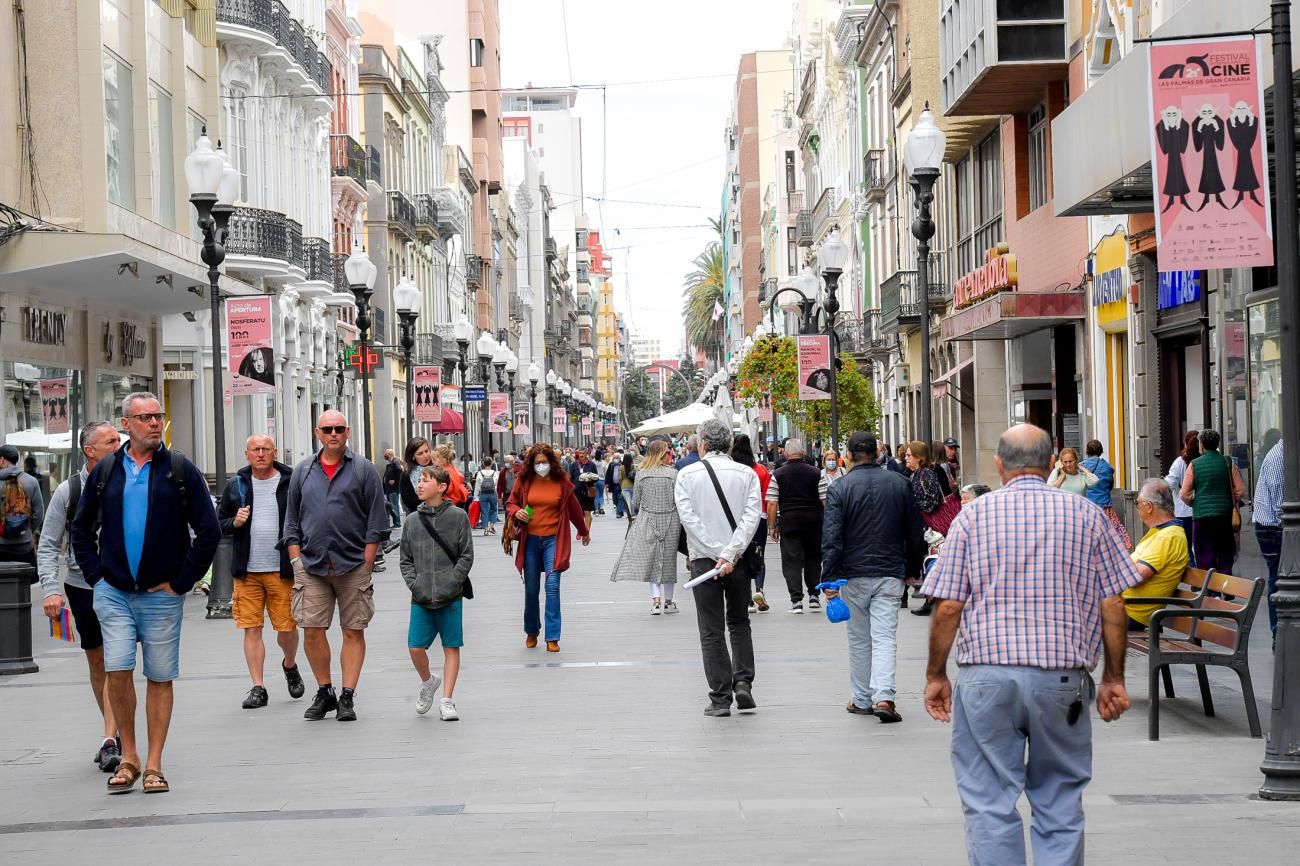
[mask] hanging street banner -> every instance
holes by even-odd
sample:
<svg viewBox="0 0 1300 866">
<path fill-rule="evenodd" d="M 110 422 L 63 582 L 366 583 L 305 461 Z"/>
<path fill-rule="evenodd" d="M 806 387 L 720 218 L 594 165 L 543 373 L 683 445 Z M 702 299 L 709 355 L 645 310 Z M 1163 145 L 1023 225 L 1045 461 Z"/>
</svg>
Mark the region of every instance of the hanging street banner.
<svg viewBox="0 0 1300 866">
<path fill-rule="evenodd" d="M 275 389 L 275 370 L 273 344 L 272 301 L 271 296 L 252 296 L 248 297 L 226 297 L 225 302 L 230 380 L 228 391 L 233 396 L 242 396 L 273 393 Z"/>
<path fill-rule="evenodd" d="M 1274 262 L 1265 122 L 1259 43 L 1250 36 L 1213 39 L 1196 39 L 1151 44 L 1149 102 L 1158 257 L 1161 271 L 1271 266 Z"/>
<path fill-rule="evenodd" d="M 510 432 L 512 421 L 509 394 L 498 392 L 494 392 L 488 395 L 488 401 L 489 433 L 503 433 Z"/>
<path fill-rule="evenodd" d="M 443 405 L 450 407 L 457 406 L 462 406 L 461 391 L 460 387 L 453 385 L 445 384 L 440 388 L 441 398 L 439 402 Z"/>
<path fill-rule="evenodd" d="M 39 379 L 40 398 L 42 406 L 44 433 L 48 435 L 65 434 L 70 432 L 69 398 L 70 378 L 59 378 L 55 379 Z"/>
<path fill-rule="evenodd" d="M 514 403 L 514 433 L 516 438 L 529 439 L 532 433 L 530 420 L 531 410 L 531 404 L 527 401 L 522 401 Z"/>
<path fill-rule="evenodd" d="M 797 336 L 798 382 L 798 399 L 803 400 L 830 400 L 831 355 L 829 335 Z"/>
<path fill-rule="evenodd" d="M 585 440 L 590 439 L 592 435 L 592 419 L 588 417 L 583 417 L 580 424 L 581 437 Z"/>
<path fill-rule="evenodd" d="M 567 425 L 566 410 L 562 407 L 553 407 L 552 412 L 552 433 L 562 433 L 566 432 L 566 423 Z"/>
<path fill-rule="evenodd" d="M 773 421 L 773 409 L 769 406 L 759 407 L 757 411 L 757 416 L 756 420 L 761 423 L 769 423 Z"/>
<path fill-rule="evenodd" d="M 441 391 L 442 387 L 442 367 L 433 365 L 414 365 L 412 373 L 414 396 L 413 418 L 416 423 L 440 423 L 442 419 Z"/>
<path fill-rule="evenodd" d="M 616 438 L 620 436 L 620 429 L 618 423 L 610 423 L 605 425 L 605 436 Z"/>
</svg>

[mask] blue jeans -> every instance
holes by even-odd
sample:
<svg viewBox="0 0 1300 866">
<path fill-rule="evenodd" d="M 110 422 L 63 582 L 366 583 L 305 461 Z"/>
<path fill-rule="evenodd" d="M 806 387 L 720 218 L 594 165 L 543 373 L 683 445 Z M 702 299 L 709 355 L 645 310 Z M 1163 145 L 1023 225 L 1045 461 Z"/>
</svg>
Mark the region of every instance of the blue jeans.
<svg viewBox="0 0 1300 866">
<path fill-rule="evenodd" d="M 480 493 L 478 497 L 480 505 L 480 526 L 484 528 L 495 525 L 497 521 L 498 509 L 498 496 L 494 493 Z"/>
<path fill-rule="evenodd" d="M 840 590 L 840 595 L 848 605 L 852 614 L 847 624 L 851 691 L 854 705 L 868 710 L 875 702 L 895 700 L 896 686 L 897 623 L 904 582 L 894 577 L 851 578 Z"/>
<path fill-rule="evenodd" d="M 1031 836 L 1035 864 L 1042 866 L 1076 866 L 1084 863 L 1084 814 L 1081 796 L 1091 777 L 1092 748 L 1089 706 L 1094 695 L 1086 682 L 1083 691 L 1083 712 L 1074 726 L 1067 723 L 1066 714 L 1080 687 L 1080 670 L 1049 670 L 1007 666 L 977 665 L 961 667 L 953 696 L 951 759 L 964 812 L 968 858 L 971 866 L 1023 866 L 1027 863 L 1022 819 L 1015 805 L 1024 792 L 1032 809 Z"/>
<path fill-rule="evenodd" d="M 393 526 L 401 526 L 401 503 L 399 491 L 392 491 L 386 494 L 387 505 L 392 521 Z"/>
<path fill-rule="evenodd" d="M 178 678 L 180 637 L 185 598 L 161 589 L 155 592 L 124 592 L 101 579 L 94 586 L 94 609 L 103 635 L 104 667 L 107 672 L 135 670 L 137 642 L 142 646 L 144 677 L 155 682 L 168 682 Z"/>
<path fill-rule="evenodd" d="M 1282 531 L 1280 526 L 1270 526 L 1255 524 L 1255 534 L 1260 551 L 1266 563 L 1268 573 L 1267 582 L 1267 589 L 1269 618 L 1271 631 L 1276 634 L 1277 617 L 1272 597 L 1277 591 L 1278 574 L 1282 541 Z"/>
<path fill-rule="evenodd" d="M 545 641 L 559 641 L 561 631 L 560 584 L 561 573 L 554 570 L 556 536 L 539 536 L 529 535 L 526 540 L 524 562 L 525 601 L 524 612 L 524 630 L 527 635 L 536 636 L 542 631 L 539 619 L 539 598 L 544 575 L 545 585 Z"/>
<path fill-rule="evenodd" d="M 598 480 L 595 485 L 596 487 L 596 496 L 594 501 L 595 509 L 598 511 L 602 511 L 604 507 L 604 498 L 605 482 L 602 480 Z"/>
<path fill-rule="evenodd" d="M 617 518 L 623 518 L 625 506 L 621 489 L 617 484 L 613 486 L 611 495 L 614 503 Z"/>
</svg>

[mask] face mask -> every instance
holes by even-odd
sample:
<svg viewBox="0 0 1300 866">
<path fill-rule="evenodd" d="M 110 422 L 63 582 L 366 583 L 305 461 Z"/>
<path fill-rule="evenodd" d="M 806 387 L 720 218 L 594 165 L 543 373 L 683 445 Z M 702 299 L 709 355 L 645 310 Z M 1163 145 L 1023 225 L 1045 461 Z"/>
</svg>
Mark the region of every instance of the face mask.
<svg viewBox="0 0 1300 866">
<path fill-rule="evenodd" d="M 549 463 L 539 463 L 534 466 L 536 474 L 542 477 L 546 477 L 549 474 L 551 467 Z"/>
</svg>

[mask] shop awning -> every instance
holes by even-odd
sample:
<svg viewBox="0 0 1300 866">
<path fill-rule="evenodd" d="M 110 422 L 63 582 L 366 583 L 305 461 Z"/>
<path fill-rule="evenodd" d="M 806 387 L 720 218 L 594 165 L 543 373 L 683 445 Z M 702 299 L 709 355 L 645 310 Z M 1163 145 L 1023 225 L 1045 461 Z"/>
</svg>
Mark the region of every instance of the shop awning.
<svg viewBox="0 0 1300 866">
<path fill-rule="evenodd" d="M 1068 291 L 1035 293 L 1016 291 L 1005 291 L 967 308 L 950 314 L 941 322 L 941 339 L 946 341 L 961 340 L 1008 340 L 1040 330 L 1081 320 L 1086 317 L 1087 305 L 1086 293 L 1080 289 Z"/>
</svg>

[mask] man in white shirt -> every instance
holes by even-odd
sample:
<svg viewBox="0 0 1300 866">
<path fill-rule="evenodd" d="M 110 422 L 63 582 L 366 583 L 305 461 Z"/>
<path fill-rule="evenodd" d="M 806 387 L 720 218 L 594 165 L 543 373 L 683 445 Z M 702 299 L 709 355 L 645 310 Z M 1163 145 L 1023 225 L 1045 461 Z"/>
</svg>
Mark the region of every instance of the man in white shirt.
<svg viewBox="0 0 1300 866">
<path fill-rule="evenodd" d="M 734 462 L 728 455 L 733 439 L 729 426 L 717 419 L 708 419 L 698 427 L 700 460 L 683 468 L 676 478 L 675 499 L 682 527 L 687 533 L 690 569 L 693 578 L 717 567 L 718 576 L 694 588 L 704 668 L 710 688 L 710 705 L 703 712 L 712 717 L 730 716 L 733 696 L 738 710 L 753 710 L 756 706 L 752 693 L 755 663 L 748 612 L 751 573 L 743 558 L 757 530 L 762 508 L 758 475 L 749 467 Z M 728 651 L 726 632 L 730 638 L 730 655 Z"/>
</svg>

